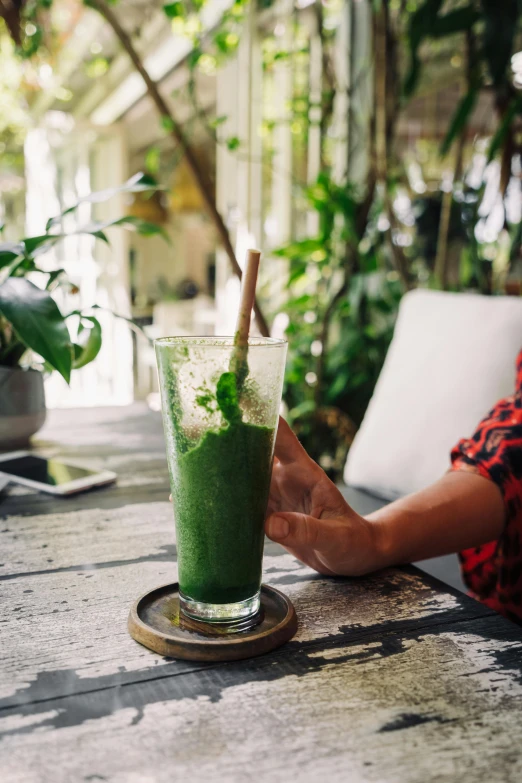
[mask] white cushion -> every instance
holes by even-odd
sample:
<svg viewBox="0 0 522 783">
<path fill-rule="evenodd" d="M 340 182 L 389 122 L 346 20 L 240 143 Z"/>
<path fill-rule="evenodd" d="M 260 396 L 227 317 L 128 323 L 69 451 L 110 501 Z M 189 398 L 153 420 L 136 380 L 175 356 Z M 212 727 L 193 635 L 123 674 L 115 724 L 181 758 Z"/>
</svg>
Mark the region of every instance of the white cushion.
<svg viewBox="0 0 522 783">
<path fill-rule="evenodd" d="M 390 499 L 421 489 L 438 479 L 448 468 L 450 451 L 460 438 L 471 436 L 479 422 L 498 400 L 514 393 L 515 361 L 522 344 L 522 298 L 495 297 L 416 290 L 403 296 L 393 339 L 367 412 L 349 453 L 344 475 L 346 483 Z"/>
</svg>

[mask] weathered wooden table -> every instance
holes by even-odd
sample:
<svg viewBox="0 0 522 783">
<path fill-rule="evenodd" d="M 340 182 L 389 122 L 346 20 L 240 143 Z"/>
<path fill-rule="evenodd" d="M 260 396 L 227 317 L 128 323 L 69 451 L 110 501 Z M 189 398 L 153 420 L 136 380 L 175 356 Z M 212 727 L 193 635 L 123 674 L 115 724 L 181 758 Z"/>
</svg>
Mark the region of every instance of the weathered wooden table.
<svg viewBox="0 0 522 783">
<path fill-rule="evenodd" d="M 522 629 L 412 568 L 389 570 L 364 579 L 323 579 L 270 543 L 265 552 L 265 580 L 289 593 L 301 621 L 296 639 L 273 654 L 236 664 L 200 665 L 164 659 L 133 642 L 125 629 L 129 606 L 139 593 L 176 578 L 174 535 L 160 418 L 137 405 L 130 408 L 52 413 L 40 439 L 41 448 L 118 472 L 118 485 L 63 500 L 15 488 L 0 504 L 1 601 L 0 636 L 0 780 L 4 783 L 107 781 L 114 783 L 171 783 L 175 781 L 332 781 L 520 783 L 522 775 Z"/>
</svg>

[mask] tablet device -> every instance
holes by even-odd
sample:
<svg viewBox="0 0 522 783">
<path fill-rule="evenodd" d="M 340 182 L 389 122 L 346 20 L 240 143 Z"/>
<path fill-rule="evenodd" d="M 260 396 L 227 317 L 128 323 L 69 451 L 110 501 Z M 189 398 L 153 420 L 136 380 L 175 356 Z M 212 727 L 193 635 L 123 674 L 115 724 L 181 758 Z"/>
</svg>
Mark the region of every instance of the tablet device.
<svg viewBox="0 0 522 783">
<path fill-rule="evenodd" d="M 83 491 L 93 487 L 113 483 L 116 479 L 116 474 L 109 471 L 96 471 L 72 462 L 65 462 L 55 458 L 46 458 L 27 451 L 19 451 L 0 454 L 0 475 L 7 476 L 13 482 L 55 495 L 68 495 Z"/>
</svg>

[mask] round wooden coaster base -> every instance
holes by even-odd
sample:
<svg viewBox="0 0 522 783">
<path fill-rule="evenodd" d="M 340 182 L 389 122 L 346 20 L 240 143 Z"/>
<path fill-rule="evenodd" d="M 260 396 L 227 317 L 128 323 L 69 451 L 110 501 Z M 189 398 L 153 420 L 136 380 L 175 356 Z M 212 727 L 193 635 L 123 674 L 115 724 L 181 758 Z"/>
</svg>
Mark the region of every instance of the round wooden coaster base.
<svg viewBox="0 0 522 783">
<path fill-rule="evenodd" d="M 161 655 L 195 661 L 234 661 L 261 655 L 275 649 L 291 639 L 297 631 L 297 620 L 293 604 L 283 593 L 267 585 L 261 585 L 261 608 L 254 625 L 250 620 L 244 630 L 238 630 L 237 624 L 233 625 L 204 623 L 190 619 L 180 612 L 178 582 L 157 588 L 138 599 L 130 611 L 128 622 L 128 630 L 133 639 Z"/>
</svg>

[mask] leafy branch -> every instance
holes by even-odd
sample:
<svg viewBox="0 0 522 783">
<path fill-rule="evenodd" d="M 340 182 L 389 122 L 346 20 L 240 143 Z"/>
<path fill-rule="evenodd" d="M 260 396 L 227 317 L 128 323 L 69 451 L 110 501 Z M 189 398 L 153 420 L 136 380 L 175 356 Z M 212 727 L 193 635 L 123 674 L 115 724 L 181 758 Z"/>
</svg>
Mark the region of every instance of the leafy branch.
<svg viewBox="0 0 522 783">
<path fill-rule="evenodd" d="M 195 179 L 208 212 L 216 228 L 219 237 L 235 274 L 241 279 L 242 273 L 233 248 L 229 232 L 215 202 L 211 183 L 204 169 L 198 160 L 191 145 L 188 140 L 179 121 L 175 117 L 160 92 L 157 84 L 149 75 L 130 37 L 119 21 L 111 6 L 104 0 L 89 0 L 90 5 L 98 11 L 110 25 L 133 64 L 136 70 L 142 77 L 146 85 L 148 93 L 159 113 L 163 123 L 183 152 L 187 163 Z M 267 322 L 256 299 L 254 310 L 261 334 L 267 336 L 269 332 Z"/>
<path fill-rule="evenodd" d="M 85 202 L 100 203 L 122 192 L 141 192 L 158 189 L 153 181 L 144 175 L 137 175 L 121 186 L 92 194 L 83 198 L 56 217 L 47 221 L 45 234 L 25 238 L 16 243 L 0 243 L 0 364 L 13 367 L 17 367 L 28 349 L 43 358 L 48 365 L 58 371 L 69 383 L 72 370 L 82 367 L 95 359 L 102 345 L 102 330 L 100 322 L 90 311 L 99 309 L 96 305 L 86 310 L 77 310 L 63 315 L 51 293 L 59 285 L 68 285 L 74 291 L 74 286 L 68 282 L 64 269 L 45 270 L 38 266 L 38 258 L 68 236 L 84 234 L 108 243 L 106 228 L 119 227 L 134 230 L 144 236 L 159 235 L 169 239 L 161 227 L 135 217 L 124 217 L 102 223 L 94 222 L 69 233 L 55 231 L 65 218 Z M 40 287 L 26 277 L 32 272 L 38 272 L 47 277 L 45 285 Z M 72 341 L 67 322 L 73 315 L 78 317 L 77 337 Z"/>
</svg>

